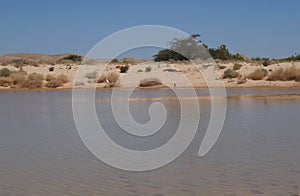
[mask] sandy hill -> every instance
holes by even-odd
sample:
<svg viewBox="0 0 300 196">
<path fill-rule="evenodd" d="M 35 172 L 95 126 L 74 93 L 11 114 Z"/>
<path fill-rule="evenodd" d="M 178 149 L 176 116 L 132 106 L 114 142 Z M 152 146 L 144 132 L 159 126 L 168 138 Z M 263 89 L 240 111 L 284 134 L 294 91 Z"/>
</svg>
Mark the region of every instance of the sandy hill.
<svg viewBox="0 0 300 196">
<path fill-rule="evenodd" d="M 39 54 L 21 53 L 17 53 L 15 54 L 6 54 L 2 56 L 0 56 L 0 62 L 4 62 L 13 60 L 18 59 L 20 59 L 30 61 L 42 61 L 55 62 L 60 59 L 75 53 L 56 54 L 51 55 L 47 54 Z"/>
</svg>

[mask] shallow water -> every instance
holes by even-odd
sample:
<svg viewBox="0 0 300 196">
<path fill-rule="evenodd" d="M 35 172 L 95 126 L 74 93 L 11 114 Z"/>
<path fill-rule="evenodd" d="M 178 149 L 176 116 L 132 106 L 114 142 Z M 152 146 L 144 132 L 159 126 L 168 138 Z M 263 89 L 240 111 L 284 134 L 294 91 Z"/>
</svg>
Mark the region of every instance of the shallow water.
<svg viewBox="0 0 300 196">
<path fill-rule="evenodd" d="M 71 91 L 18 91 L 16 92 L 0 92 L 0 99 L 1 103 L 0 116 L 0 195 L 292 195 L 300 193 L 300 99 L 285 100 L 241 99 L 228 99 L 228 105 L 225 123 L 219 139 L 211 151 L 205 157 L 198 157 L 197 153 L 209 120 L 210 112 L 210 103 L 206 100 L 199 100 L 201 108 L 200 128 L 193 142 L 185 152 L 173 162 L 164 167 L 149 172 L 129 172 L 116 169 L 105 164 L 92 155 L 84 145 L 77 132 L 72 113 Z M 160 131 L 151 138 L 137 138 L 124 133 L 113 119 L 108 102 L 99 100 L 96 104 L 98 116 L 105 129 L 109 130 L 108 135 L 118 143 L 128 148 L 137 149 L 151 149 L 164 144 L 174 135 L 180 118 L 179 102 L 173 101 L 162 101 L 168 110 L 167 121 Z M 231 95 L 292 94 L 300 94 L 300 90 L 276 89 L 229 89 L 226 94 Z M 130 102 L 132 115 L 139 122 L 146 122 L 150 119 L 147 113 L 148 107 L 153 101 Z M 133 97 L 148 97 L 175 96 L 170 90 L 138 90 L 134 92 Z M 106 98 L 110 96 L 110 91 L 96 91 L 96 98 Z M 208 96 L 208 90 L 198 89 L 196 93 L 200 96 Z"/>
</svg>

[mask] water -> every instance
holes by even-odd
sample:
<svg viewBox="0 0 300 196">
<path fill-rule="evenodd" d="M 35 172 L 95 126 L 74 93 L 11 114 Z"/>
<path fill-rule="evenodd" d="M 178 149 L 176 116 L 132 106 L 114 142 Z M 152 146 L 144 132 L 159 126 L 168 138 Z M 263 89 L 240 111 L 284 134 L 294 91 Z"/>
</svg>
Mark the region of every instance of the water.
<svg viewBox="0 0 300 196">
<path fill-rule="evenodd" d="M 146 172 L 128 172 L 113 168 L 100 161 L 87 150 L 77 133 L 72 113 L 71 91 L 18 91 L 16 92 L 0 92 L 1 109 L 0 114 L 0 195 L 225 195 L 294 195 L 300 193 L 300 99 L 228 99 L 228 109 L 223 130 L 214 148 L 204 157 L 197 157 L 199 147 L 210 116 L 209 101 L 200 99 L 201 113 L 200 126 L 197 135 L 188 149 L 172 163 L 162 168 Z M 175 101 L 162 100 L 170 114 L 160 132 L 149 138 L 138 138 L 125 134 L 114 121 L 110 112 L 108 101 L 97 99 L 96 105 L 98 117 L 103 124 L 105 129 L 109 129 L 109 136 L 117 142 L 126 147 L 134 149 L 151 149 L 161 145 L 168 141 L 175 133 L 180 115 L 179 103 Z M 226 92 L 230 95 L 292 94 L 300 94 L 300 90 L 266 89 L 231 89 Z M 152 100 L 134 101 L 130 103 L 132 114 L 138 122 L 147 122 L 149 118 L 147 111 Z M 168 97 L 175 96 L 169 90 L 137 90 L 132 97 Z M 111 91 L 97 91 L 96 98 L 108 98 Z M 199 89 L 196 94 L 205 96 L 208 92 L 203 89 Z"/>
</svg>

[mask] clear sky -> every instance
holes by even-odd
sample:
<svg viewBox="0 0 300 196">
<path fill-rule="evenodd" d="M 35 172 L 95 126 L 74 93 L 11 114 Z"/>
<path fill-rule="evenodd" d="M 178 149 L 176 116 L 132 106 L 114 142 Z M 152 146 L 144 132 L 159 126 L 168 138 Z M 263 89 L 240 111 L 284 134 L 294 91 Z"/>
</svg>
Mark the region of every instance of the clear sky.
<svg viewBox="0 0 300 196">
<path fill-rule="evenodd" d="M 201 34 L 202 41 L 211 47 L 216 47 L 224 43 L 228 46 L 231 52 L 240 52 L 251 57 L 259 56 L 266 57 L 284 57 L 296 53 L 300 53 L 300 0 L 292 0 L 220 0 L 169 1 L 159 0 L 113 1 L 115 0 L 103 1 L 99 0 L 95 1 L 87 0 L 83 1 L 73 0 L 68 1 L 64 0 L 1 0 L 0 9 L 0 22 L 1 26 L 0 41 L 0 55 L 8 53 L 48 53 L 52 54 L 59 53 L 74 52 L 84 55 L 98 42 L 105 37 L 117 31 L 137 25 L 165 25 L 177 28 L 190 34 L 197 33 Z"/>
</svg>

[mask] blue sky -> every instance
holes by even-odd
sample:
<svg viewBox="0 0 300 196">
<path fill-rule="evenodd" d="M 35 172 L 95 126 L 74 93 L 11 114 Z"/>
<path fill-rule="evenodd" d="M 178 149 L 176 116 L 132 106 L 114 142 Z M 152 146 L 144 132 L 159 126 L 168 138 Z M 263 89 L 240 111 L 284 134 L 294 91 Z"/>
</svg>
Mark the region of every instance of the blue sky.
<svg viewBox="0 0 300 196">
<path fill-rule="evenodd" d="M 231 52 L 240 52 L 251 57 L 259 56 L 268 57 L 284 57 L 296 53 L 300 53 L 300 14 L 299 10 L 300 0 L 258 0 L 246 1 L 222 0 L 168 1 L 157 0 L 145 1 L 112 1 L 79 1 L 75 0 L 71 1 L 57 0 L 46 1 L 38 0 L 1 0 L 0 13 L 1 28 L 0 39 L 0 55 L 8 53 L 48 53 L 53 54 L 57 53 L 74 52 L 84 55 L 98 42 L 105 37 L 119 30 L 138 25 L 165 25 L 177 28 L 190 34 L 197 33 L 201 34 L 202 41 L 211 47 L 216 47 L 224 43 L 228 46 Z M 150 56 L 154 54 L 144 54 Z"/>
</svg>

